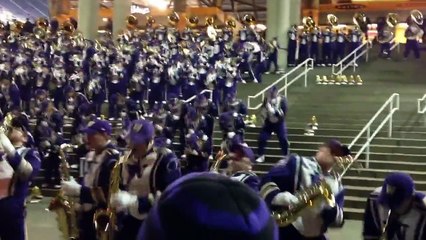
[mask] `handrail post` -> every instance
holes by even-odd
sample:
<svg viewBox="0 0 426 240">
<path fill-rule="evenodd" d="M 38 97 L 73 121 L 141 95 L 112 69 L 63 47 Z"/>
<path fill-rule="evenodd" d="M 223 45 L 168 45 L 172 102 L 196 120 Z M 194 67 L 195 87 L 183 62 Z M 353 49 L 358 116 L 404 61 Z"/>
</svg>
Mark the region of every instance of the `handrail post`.
<svg viewBox="0 0 426 240">
<path fill-rule="evenodd" d="M 305 69 L 304 76 L 305 74 L 304 79 L 304 86 L 306 89 L 307 85 L 307 79 L 308 75 L 307 77 L 308 73 L 307 75 L 308 69 L 308 61 L 305 65 Z"/>
<path fill-rule="evenodd" d="M 285 80 L 285 90 L 284 88 L 285 92 L 284 94 L 286 98 L 287 98 L 287 88 L 288 78 L 286 75 Z"/>
<path fill-rule="evenodd" d="M 370 152 L 370 144 L 369 140 L 370 141 L 371 130 L 370 127 L 371 129 L 370 125 L 367 130 L 367 139 L 368 143 L 366 149 L 366 166 L 367 170 L 369 168 Z"/>
<path fill-rule="evenodd" d="M 394 103 L 393 98 L 391 102 L 390 101 L 389 110 L 390 117 L 389 119 L 388 138 L 391 138 L 392 136 L 393 120 L 393 113 L 392 115 L 393 107 L 393 101 Z"/>
<path fill-rule="evenodd" d="M 356 70 L 356 64 L 357 56 L 357 52 L 356 49 L 354 53 L 353 66 L 353 71 L 355 74 Z"/>
</svg>

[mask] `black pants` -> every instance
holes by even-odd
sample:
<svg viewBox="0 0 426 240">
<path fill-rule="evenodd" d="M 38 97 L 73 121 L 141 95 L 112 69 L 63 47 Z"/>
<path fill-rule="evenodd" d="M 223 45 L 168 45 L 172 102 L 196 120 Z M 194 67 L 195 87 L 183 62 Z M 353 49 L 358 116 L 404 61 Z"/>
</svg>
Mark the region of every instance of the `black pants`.
<svg viewBox="0 0 426 240">
<path fill-rule="evenodd" d="M 293 225 L 289 225 L 289 226 L 281 228 L 279 228 L 279 239 L 282 240 L 327 240 L 327 238 L 323 235 L 318 237 L 310 238 L 302 236 L 298 231 Z"/>
</svg>

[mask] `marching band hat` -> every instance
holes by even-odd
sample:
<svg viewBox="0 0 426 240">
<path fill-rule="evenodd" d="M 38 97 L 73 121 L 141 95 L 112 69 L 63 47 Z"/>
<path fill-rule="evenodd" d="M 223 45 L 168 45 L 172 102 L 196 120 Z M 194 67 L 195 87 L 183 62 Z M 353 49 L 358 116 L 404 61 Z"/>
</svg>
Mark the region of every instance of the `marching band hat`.
<svg viewBox="0 0 426 240">
<path fill-rule="evenodd" d="M 232 180 L 227 177 L 212 173 L 194 173 L 185 176 L 175 181 L 165 190 L 146 218 L 139 232 L 138 239 L 175 240 L 181 239 L 190 240 L 210 239 L 231 240 L 273 240 L 278 239 L 278 232 L 277 227 L 264 201 L 253 191 L 241 182 Z"/>
<path fill-rule="evenodd" d="M 208 106 L 209 102 L 207 98 L 204 94 L 199 94 L 196 98 L 194 103 L 195 107 L 204 107 Z"/>
<path fill-rule="evenodd" d="M 243 142 L 242 138 L 238 135 L 237 135 L 233 137 L 230 144 L 229 149 L 230 152 L 237 155 L 239 157 L 234 160 L 239 159 L 246 158 L 250 160 L 250 162 L 254 162 L 255 160 L 255 156 L 253 151 L 247 144 Z"/>
<path fill-rule="evenodd" d="M 127 138 L 130 144 L 136 145 L 139 144 L 148 144 L 154 137 L 154 127 L 151 121 L 146 120 L 142 119 L 138 119 L 140 120 L 135 120 L 131 123 L 130 128 L 128 132 Z"/>
<path fill-rule="evenodd" d="M 84 131 L 83 132 L 89 135 L 90 135 L 98 133 L 104 133 L 108 135 L 111 135 L 112 133 L 112 129 L 111 124 L 107 121 L 98 119 L 94 119 L 96 120 L 89 122 L 86 128 L 82 130 Z"/>
<path fill-rule="evenodd" d="M 379 198 L 379 202 L 380 204 L 389 206 L 391 208 L 397 207 L 403 203 L 405 199 L 412 197 L 415 193 L 415 189 L 414 182 L 410 175 L 400 172 L 396 172 L 388 175 L 385 180 L 380 193 Z"/>
<path fill-rule="evenodd" d="M 153 145 L 154 148 L 166 148 L 171 144 L 171 140 L 163 136 L 159 137 L 155 137 Z"/>
<path fill-rule="evenodd" d="M 344 145 L 337 140 L 333 139 L 331 139 L 322 146 L 324 146 L 329 148 L 332 155 L 340 157 L 342 156 L 346 156 L 351 154 L 351 152 L 347 146 L 345 145 Z"/>
</svg>

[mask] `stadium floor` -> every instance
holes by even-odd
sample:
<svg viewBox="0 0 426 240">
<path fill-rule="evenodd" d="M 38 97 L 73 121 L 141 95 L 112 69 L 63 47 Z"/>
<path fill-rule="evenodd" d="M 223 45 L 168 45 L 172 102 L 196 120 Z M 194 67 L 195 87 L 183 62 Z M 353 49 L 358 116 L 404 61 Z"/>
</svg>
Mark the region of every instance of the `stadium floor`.
<svg viewBox="0 0 426 240">
<path fill-rule="evenodd" d="M 55 219 L 56 215 L 45 210 L 49 202 L 49 198 L 45 198 L 39 203 L 32 204 L 28 204 L 27 224 L 28 230 L 29 240 L 60 240 L 60 234 L 56 224 L 57 224 Z M 346 221 L 345 225 L 343 229 L 334 229 L 330 231 L 329 236 L 330 240 L 342 240 L 340 239 L 361 240 L 362 223 L 358 221 Z"/>
</svg>

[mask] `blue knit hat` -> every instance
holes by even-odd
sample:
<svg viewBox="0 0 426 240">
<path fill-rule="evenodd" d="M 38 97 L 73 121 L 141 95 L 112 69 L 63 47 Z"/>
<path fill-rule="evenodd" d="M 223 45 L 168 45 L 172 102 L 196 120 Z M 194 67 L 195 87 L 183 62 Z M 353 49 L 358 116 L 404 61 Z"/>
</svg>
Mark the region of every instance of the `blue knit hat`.
<svg viewBox="0 0 426 240">
<path fill-rule="evenodd" d="M 385 180 L 379 196 L 379 203 L 385 205 L 386 205 L 392 209 L 399 206 L 407 199 L 414 196 L 415 190 L 414 182 L 410 175 L 400 172 L 396 172 L 388 175 Z"/>
<path fill-rule="evenodd" d="M 174 182 L 164 191 L 159 200 L 152 209 L 140 230 L 138 239 L 173 240 L 198 240 L 209 239 L 232 240 L 278 240 L 278 234 L 277 227 L 264 201 L 253 191 L 242 183 L 220 175 L 211 173 L 193 173 L 179 179 Z"/>
</svg>

